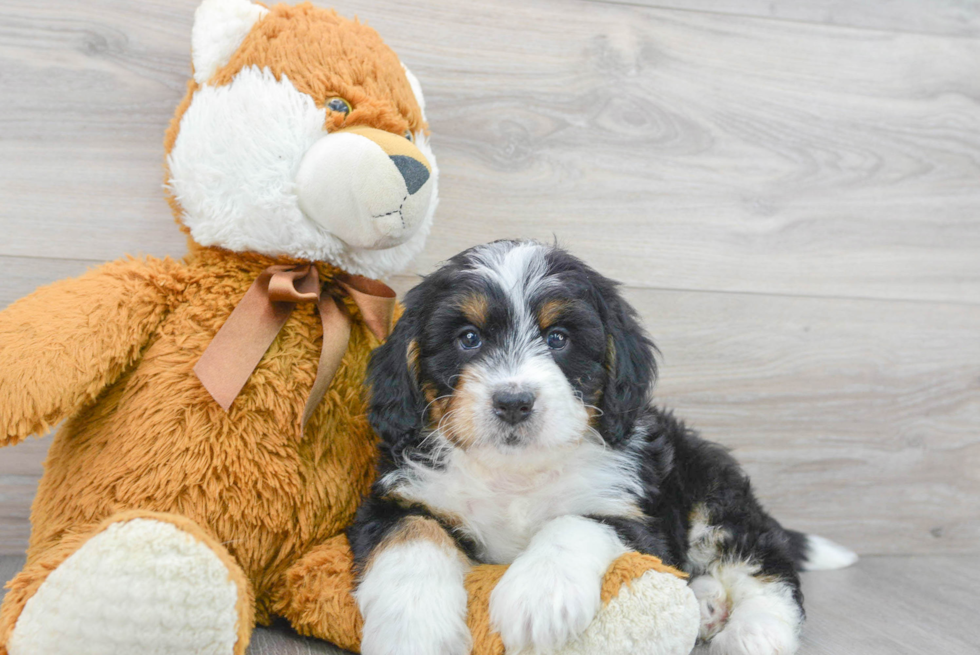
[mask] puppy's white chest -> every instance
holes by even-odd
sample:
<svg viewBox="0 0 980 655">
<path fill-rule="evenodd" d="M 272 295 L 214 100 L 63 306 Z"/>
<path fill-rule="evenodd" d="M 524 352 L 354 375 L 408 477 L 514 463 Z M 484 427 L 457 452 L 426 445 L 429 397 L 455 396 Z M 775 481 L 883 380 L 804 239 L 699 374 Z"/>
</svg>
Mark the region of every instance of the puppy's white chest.
<svg viewBox="0 0 980 655">
<path fill-rule="evenodd" d="M 560 516 L 597 514 L 617 516 L 636 515 L 635 493 L 636 478 L 629 461 L 614 453 L 582 445 L 575 451 L 540 457 L 535 461 L 522 460 L 519 455 L 505 458 L 481 458 L 479 453 L 459 453 L 448 461 L 444 469 L 419 472 L 398 489 L 400 494 L 458 522 L 460 532 L 473 539 L 481 550 L 481 558 L 494 563 L 509 563 L 526 548 L 532 537 L 549 521 Z"/>
<path fill-rule="evenodd" d="M 562 498 L 560 491 L 561 481 L 538 475 L 518 476 L 505 475 L 495 476 L 491 475 L 485 481 L 485 485 L 473 485 L 466 489 L 462 489 L 459 497 L 462 502 L 458 514 L 467 533 L 484 547 L 486 559 L 496 562 L 510 562 L 526 548 L 531 538 L 547 521 L 570 512 L 571 508 Z"/>
</svg>

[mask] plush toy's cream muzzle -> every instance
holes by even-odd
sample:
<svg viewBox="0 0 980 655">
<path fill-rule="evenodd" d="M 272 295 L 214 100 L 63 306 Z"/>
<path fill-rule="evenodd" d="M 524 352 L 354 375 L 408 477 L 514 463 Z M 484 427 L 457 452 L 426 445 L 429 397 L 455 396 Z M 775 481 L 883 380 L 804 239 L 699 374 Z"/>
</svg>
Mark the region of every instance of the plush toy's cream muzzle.
<svg viewBox="0 0 980 655">
<path fill-rule="evenodd" d="M 352 248 L 367 249 L 391 248 L 407 241 L 416 231 L 425 217 L 432 199 L 431 164 L 417 147 L 407 138 L 373 128 L 357 126 L 329 133 L 314 144 L 305 154 L 296 177 L 296 192 L 301 210 L 309 218 Z"/>
</svg>

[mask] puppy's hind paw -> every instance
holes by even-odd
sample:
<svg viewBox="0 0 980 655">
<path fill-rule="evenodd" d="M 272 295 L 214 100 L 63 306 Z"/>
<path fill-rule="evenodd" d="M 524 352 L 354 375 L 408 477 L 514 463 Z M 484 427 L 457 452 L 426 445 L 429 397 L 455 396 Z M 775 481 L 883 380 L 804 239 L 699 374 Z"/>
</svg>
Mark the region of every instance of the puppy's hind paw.
<svg viewBox="0 0 980 655">
<path fill-rule="evenodd" d="M 690 583 L 690 587 L 699 603 L 701 618 L 699 634 L 699 639 L 703 641 L 709 640 L 723 628 L 729 616 L 729 601 L 727 593 L 721 583 L 710 575 L 697 577 Z"/>
</svg>

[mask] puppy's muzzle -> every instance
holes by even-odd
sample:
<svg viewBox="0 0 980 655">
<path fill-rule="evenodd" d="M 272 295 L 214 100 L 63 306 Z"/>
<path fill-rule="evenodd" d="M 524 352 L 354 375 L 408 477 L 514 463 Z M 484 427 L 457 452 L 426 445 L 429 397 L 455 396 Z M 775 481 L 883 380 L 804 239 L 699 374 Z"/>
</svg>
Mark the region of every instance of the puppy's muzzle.
<svg viewBox="0 0 980 655">
<path fill-rule="evenodd" d="M 528 391 L 499 391 L 494 393 L 492 398 L 494 414 L 501 420 L 510 425 L 516 425 L 525 421 L 532 415 L 536 395 Z"/>
</svg>

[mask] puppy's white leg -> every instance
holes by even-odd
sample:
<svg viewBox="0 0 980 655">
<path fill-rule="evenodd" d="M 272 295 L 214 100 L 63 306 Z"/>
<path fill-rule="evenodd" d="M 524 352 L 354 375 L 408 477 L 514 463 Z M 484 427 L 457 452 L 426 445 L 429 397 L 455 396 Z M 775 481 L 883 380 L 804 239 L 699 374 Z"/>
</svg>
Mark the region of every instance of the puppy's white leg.
<svg viewBox="0 0 980 655">
<path fill-rule="evenodd" d="M 565 516 L 551 521 L 533 537 L 528 548 L 511 565 L 491 594 L 490 603 L 491 624 L 500 634 L 509 653 L 531 646 L 544 651 L 555 649 L 585 630 L 599 609 L 602 579 L 610 564 L 626 550 L 615 531 L 607 525 L 578 516 Z"/>
<path fill-rule="evenodd" d="M 462 554 L 450 543 L 421 539 L 415 539 L 388 545 L 382 544 L 375 552 L 354 594 L 364 619 L 361 653 L 365 655 L 465 655 L 471 651 L 471 636 L 466 624 L 467 596 L 464 586 L 464 579 L 469 567 Z"/>
<path fill-rule="evenodd" d="M 712 574 L 725 587 L 732 607 L 725 627 L 710 642 L 710 655 L 792 655 L 798 648 L 798 637 L 802 622 L 802 611 L 793 594 L 793 588 L 789 582 L 760 575 L 758 566 L 743 563 L 739 564 L 720 564 L 712 568 Z"/>
</svg>

